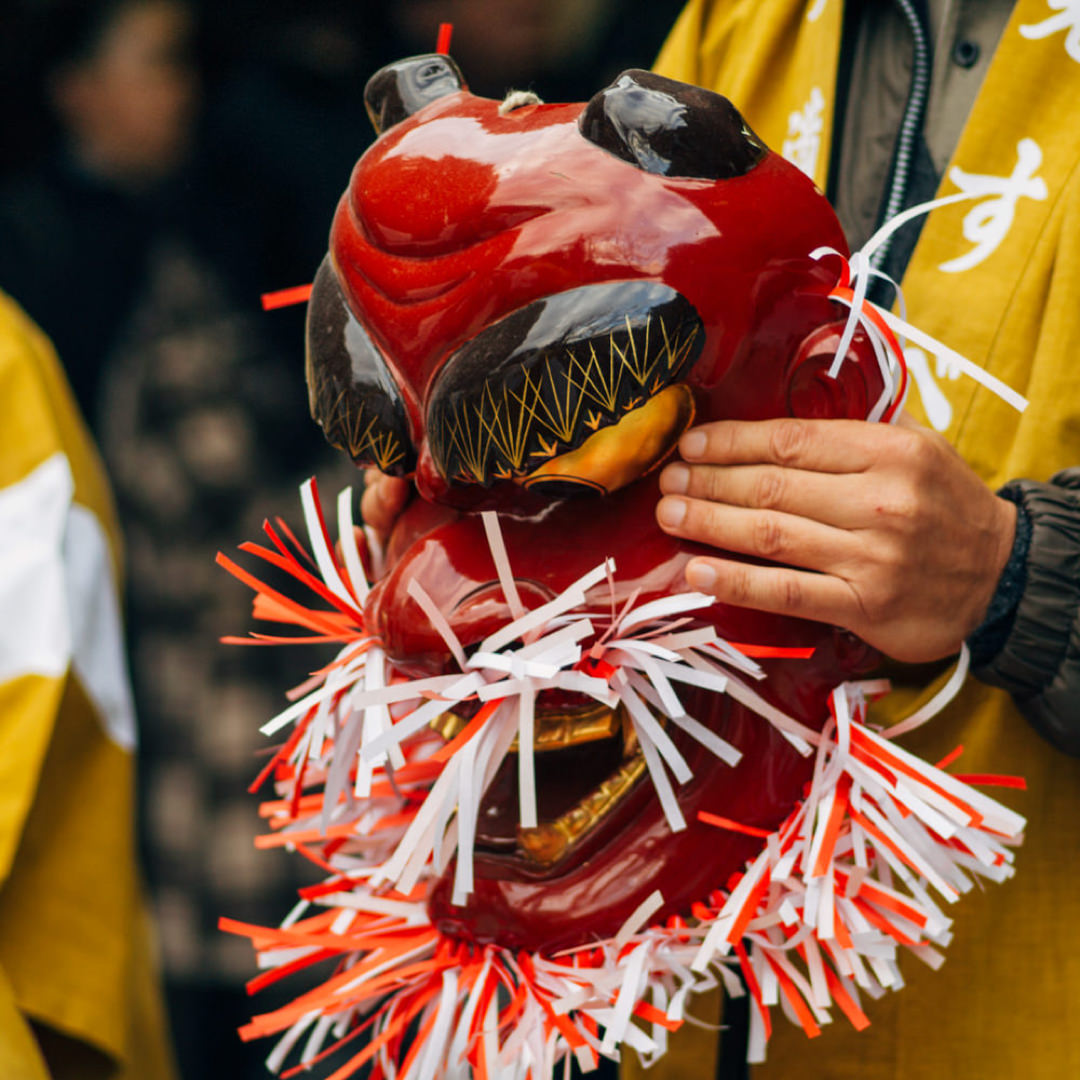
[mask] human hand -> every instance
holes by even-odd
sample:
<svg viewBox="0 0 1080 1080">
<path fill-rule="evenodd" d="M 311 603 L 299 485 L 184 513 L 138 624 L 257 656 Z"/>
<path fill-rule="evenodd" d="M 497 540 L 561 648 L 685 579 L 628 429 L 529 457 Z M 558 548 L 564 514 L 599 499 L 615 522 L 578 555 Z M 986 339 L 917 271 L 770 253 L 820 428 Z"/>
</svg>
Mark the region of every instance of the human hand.
<svg viewBox="0 0 1080 1080">
<path fill-rule="evenodd" d="M 373 529 L 384 544 L 395 522 L 409 501 L 411 487 L 410 482 L 402 478 L 389 476 L 374 468 L 367 468 L 364 475 L 365 481 L 365 489 L 362 496 L 361 511 L 364 522 Z"/>
<path fill-rule="evenodd" d="M 831 623 L 848 629 L 885 654 L 903 662 L 926 662 L 953 654 L 984 617 L 1014 542 L 1016 506 L 992 493 L 942 436 L 906 418 L 897 426 L 848 420 L 723 421 L 695 428 L 680 439 L 681 462 L 670 464 L 661 474 L 657 520 L 667 532 L 691 540 L 788 565 L 762 567 L 720 557 L 694 557 L 685 570 L 689 585 L 729 604 Z"/>
</svg>

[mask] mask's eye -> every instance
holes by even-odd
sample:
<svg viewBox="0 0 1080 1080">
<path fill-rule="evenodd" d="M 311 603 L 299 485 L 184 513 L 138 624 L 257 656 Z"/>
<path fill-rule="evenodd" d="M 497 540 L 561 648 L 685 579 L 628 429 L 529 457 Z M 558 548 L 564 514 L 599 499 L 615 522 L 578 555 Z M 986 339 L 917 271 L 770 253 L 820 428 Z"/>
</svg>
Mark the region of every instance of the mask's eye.
<svg viewBox="0 0 1080 1080">
<path fill-rule="evenodd" d="M 409 58 L 383 67 L 371 77 L 365 87 L 364 98 L 366 108 L 377 135 L 413 114 L 429 103 L 454 92 L 467 89 L 464 79 L 453 60 L 443 54 L 428 54 Z"/>
<path fill-rule="evenodd" d="M 429 401 L 427 430 L 433 457 L 443 476 L 454 482 L 486 485 L 508 479 L 553 495 L 611 491 L 630 483 L 661 461 L 693 418 L 693 396 L 681 380 L 699 356 L 705 338 L 702 323 L 693 306 L 677 291 L 656 282 L 634 281 L 581 287 L 540 300 L 498 321 L 458 350 L 445 365 Z"/>
<path fill-rule="evenodd" d="M 580 131 L 586 139 L 648 172 L 675 177 L 727 179 L 747 174 L 769 152 L 728 99 L 706 90 L 640 70 L 621 73 L 613 84 L 592 98 L 580 117 Z"/>
<path fill-rule="evenodd" d="M 306 373 L 311 413 L 332 445 L 347 452 L 358 466 L 372 465 L 389 474 L 402 476 L 415 469 L 416 455 L 408 435 L 408 427 L 401 395 L 374 344 L 347 304 L 328 256 L 316 275 L 308 308 L 306 336 Z"/>
</svg>

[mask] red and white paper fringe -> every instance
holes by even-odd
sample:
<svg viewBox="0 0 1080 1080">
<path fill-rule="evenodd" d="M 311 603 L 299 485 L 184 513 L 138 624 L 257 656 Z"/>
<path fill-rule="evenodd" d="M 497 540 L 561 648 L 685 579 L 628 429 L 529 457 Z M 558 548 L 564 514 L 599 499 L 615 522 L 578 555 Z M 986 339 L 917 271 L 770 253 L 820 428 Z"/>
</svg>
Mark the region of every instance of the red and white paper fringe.
<svg viewBox="0 0 1080 1080">
<path fill-rule="evenodd" d="M 944 959 L 938 949 L 949 944 L 951 922 L 937 902 L 953 903 L 973 886 L 973 876 L 1001 882 L 1013 874 L 1013 846 L 1020 842 L 1025 819 L 941 768 L 924 762 L 865 725 L 865 691 L 877 688 L 871 684 L 845 683 L 834 691 L 830 705 L 832 717 L 819 740 L 810 793 L 778 830 L 764 837 L 764 848 L 737 879 L 710 927 L 691 968 L 702 973 L 719 959 L 734 953 L 753 998 L 749 1060 L 762 1062 L 771 1027 L 770 1007 L 780 1004 L 786 1015 L 814 1037 L 835 1004 L 858 1029 L 869 1023 L 859 1004 L 860 989 L 873 998 L 904 985 L 895 959 L 902 946 L 936 969 Z M 1013 777 L 983 776 L 972 779 L 988 785 L 1024 786 Z M 739 827 L 733 823 L 712 819 L 721 828 Z"/>
<path fill-rule="evenodd" d="M 869 422 L 895 422 L 904 406 L 910 386 L 904 351 L 909 341 L 947 364 L 951 370 L 965 373 L 1021 413 L 1027 408 L 1028 400 L 992 374 L 907 321 L 903 292 L 898 283 L 873 265 L 873 256 L 898 229 L 912 220 L 936 209 L 976 197 L 971 193 L 958 193 L 918 204 L 889 219 L 870 238 L 863 247 L 846 258 L 838 250 L 826 246 L 815 249 L 809 256 L 816 260 L 829 257 L 840 261 L 840 277 L 829 296 L 850 309 L 829 374 L 835 379 L 844 363 L 856 328 L 861 327 L 872 346 L 883 382 L 883 392 L 866 417 Z M 883 309 L 866 298 L 872 278 L 886 280 L 895 290 L 899 314 Z"/>
<path fill-rule="evenodd" d="M 865 697 L 884 689 L 880 684 L 843 684 L 831 696 L 831 718 L 822 732 L 811 730 L 766 702 L 752 687 L 765 675 L 749 654 L 807 656 L 810 652 L 732 645 L 688 616 L 713 601 L 708 595 L 682 594 L 614 609 L 614 562 L 604 562 L 546 605 L 527 612 L 519 600 L 495 515 L 485 517 L 488 540 L 512 618 L 467 656 L 445 616 L 415 580 L 409 591 L 444 640 L 458 671 L 416 680 L 399 672 L 364 626 L 362 605 L 368 589 L 347 489 L 338 501 L 340 560 L 331 543 L 313 480 L 301 492 L 311 555 L 282 524 L 264 526 L 272 547 L 246 543 L 241 547 L 297 580 L 322 603 L 309 607 L 269 587 L 221 554 L 218 562 L 255 590 L 255 617 L 302 628 L 299 638 L 253 634 L 242 643 L 327 642 L 341 646 L 334 660 L 291 693 L 292 703 L 261 729 L 268 735 L 291 729 L 252 788 L 273 777 L 279 798 L 262 806 L 271 831 L 255 843 L 298 850 L 328 873 L 326 882 L 301 891 L 301 902 L 277 929 L 221 921 L 224 928 L 251 938 L 264 972 L 249 983 L 251 991 L 314 966 L 332 966 L 324 981 L 283 1009 L 257 1017 L 243 1031 L 244 1037 L 279 1036 L 267 1064 L 287 1077 L 338 1053 L 366 1032 L 370 1040 L 331 1074 L 342 1080 L 370 1061 L 376 1080 L 484 1077 L 549 1079 L 574 1056 L 586 1071 L 630 1045 L 648 1062 L 664 1052 L 668 1032 L 682 1024 L 689 996 L 722 980 L 733 995 L 748 989 L 754 1001 L 750 1055 L 762 1059 L 775 1004 L 813 1036 L 835 1005 L 859 1028 L 867 1023 L 859 998 L 903 985 L 895 959 L 901 946 L 936 966 L 950 926 L 938 902 L 953 903 L 978 876 L 999 881 L 1010 875 L 1023 820 L 956 777 L 911 755 L 865 724 Z M 613 939 L 552 956 L 462 945 L 440 935 L 426 916 L 427 891 L 457 853 L 453 897 L 460 904 L 472 890 L 472 846 L 481 798 L 516 736 L 519 742 L 520 819 L 527 826 L 537 821 L 532 751 L 536 695 L 546 689 L 571 690 L 627 711 L 671 829 L 686 827 L 675 790 L 691 773 L 658 714 L 733 766 L 740 752 L 684 711 L 678 684 L 727 693 L 775 726 L 800 753 L 816 756 L 810 792 L 775 833 L 704 814 L 711 824 L 760 836 L 762 851 L 745 869 L 682 917 L 649 925 L 664 898 L 655 892 Z M 430 728 L 437 716 L 462 702 L 477 710 L 461 732 L 447 743 Z M 945 701 L 941 695 L 912 721 L 922 722 Z M 978 777 L 979 783 L 1017 783 L 1009 778 Z"/>
</svg>

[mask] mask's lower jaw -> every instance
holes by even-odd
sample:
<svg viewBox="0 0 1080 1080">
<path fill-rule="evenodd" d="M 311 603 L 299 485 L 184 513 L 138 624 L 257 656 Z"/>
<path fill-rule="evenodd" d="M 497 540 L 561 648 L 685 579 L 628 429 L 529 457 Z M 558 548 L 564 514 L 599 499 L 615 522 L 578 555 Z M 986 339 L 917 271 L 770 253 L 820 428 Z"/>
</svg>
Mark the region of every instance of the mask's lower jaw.
<svg viewBox="0 0 1080 1080">
<path fill-rule="evenodd" d="M 575 773 L 572 762 L 603 745 L 600 741 L 537 756 L 538 829 L 517 831 L 516 755 L 510 755 L 481 807 L 474 865 L 475 889 L 463 906 L 452 904 L 454 864 L 433 887 L 428 904 L 431 920 L 445 936 L 460 941 L 550 953 L 614 935 L 638 905 L 658 888 L 666 900 L 656 919 L 690 915 L 693 904 L 725 884 L 729 874 L 755 855 L 762 841 L 753 837 L 720 831 L 698 821 L 698 811 L 720 812 L 755 826 L 774 829 L 796 805 L 813 765 L 794 751 L 770 724 L 725 696 L 700 691 L 686 694 L 686 708 L 744 753 L 741 765 L 731 768 L 670 727 L 673 739 L 693 771 L 693 779 L 679 789 L 679 803 L 688 827 L 672 833 L 649 781 L 634 783 L 636 748 L 625 754 L 621 737 L 605 740 L 612 746 L 607 766 L 593 762 L 593 774 Z M 546 797 L 553 812 L 545 815 L 543 768 L 551 761 L 551 775 L 559 777 L 559 791 Z M 554 856 L 547 866 L 523 848 L 531 844 L 535 854 Z M 602 813 L 590 814 L 607 795 L 615 795 Z M 567 836 L 579 821 L 585 826 L 576 836 Z M 627 778 L 626 790 L 612 792 Z"/>
</svg>

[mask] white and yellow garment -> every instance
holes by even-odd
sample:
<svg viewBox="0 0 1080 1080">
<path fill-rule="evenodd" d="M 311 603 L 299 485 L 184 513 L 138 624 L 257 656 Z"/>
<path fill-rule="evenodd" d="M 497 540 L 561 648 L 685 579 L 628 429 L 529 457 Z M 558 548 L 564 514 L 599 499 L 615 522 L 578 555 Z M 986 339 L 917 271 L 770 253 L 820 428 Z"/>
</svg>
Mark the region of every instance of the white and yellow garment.
<svg viewBox="0 0 1080 1080">
<path fill-rule="evenodd" d="M 994 488 L 1017 477 L 1045 480 L 1057 470 L 1080 462 L 1080 6 L 1073 0 L 1018 0 L 937 194 L 969 193 L 973 198 L 931 212 L 902 283 L 911 323 L 978 364 L 1031 400 L 1022 414 L 946 365 L 915 356 L 917 388 L 907 407 L 946 435 L 983 479 Z M 933 762 L 963 744 L 965 772 L 1009 771 L 1027 777 L 1028 792 L 1011 792 L 1003 799 L 1030 820 L 1015 879 L 1002 888 L 970 895 L 959 911 L 947 962 L 939 972 L 908 962 L 902 968 L 907 988 L 868 1005 L 872 1027 L 858 1034 L 839 1019 L 811 1044 L 797 1027 L 778 1024 L 758 1076 L 874 1080 L 937 1080 L 945 1076 L 1050 1079 L 1080 1075 L 1080 937 L 1075 932 L 1080 906 L 1072 870 L 1080 834 L 1080 763 L 1054 750 L 1025 723 L 1007 694 L 970 681 L 946 712 L 904 740 L 905 747 Z M 660 74 L 708 87 L 732 99 L 762 138 L 827 187 L 843 8 L 842 0 L 691 0 L 656 63 Z M 672 1039 L 670 1053 L 647 1075 L 657 1079 L 713 1076 L 716 1034 L 686 1027 Z M 914 685 L 887 698 L 891 718 L 934 689 Z M 623 1075 L 639 1075 L 632 1062 Z"/>
<path fill-rule="evenodd" d="M 0 1074 L 6 1080 L 80 1080 L 103 1076 L 119 1080 L 169 1080 L 173 1073 L 135 862 L 133 784 L 135 728 L 123 652 L 117 588 L 115 522 L 105 477 L 49 341 L 6 296 L 0 295 Z"/>
</svg>

